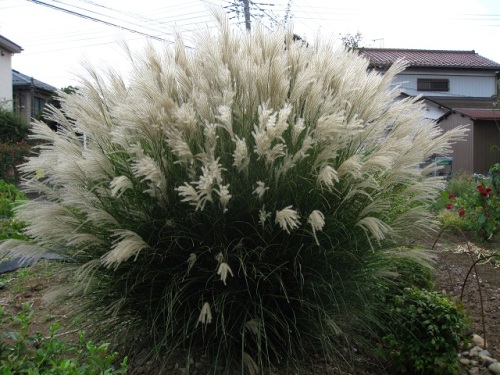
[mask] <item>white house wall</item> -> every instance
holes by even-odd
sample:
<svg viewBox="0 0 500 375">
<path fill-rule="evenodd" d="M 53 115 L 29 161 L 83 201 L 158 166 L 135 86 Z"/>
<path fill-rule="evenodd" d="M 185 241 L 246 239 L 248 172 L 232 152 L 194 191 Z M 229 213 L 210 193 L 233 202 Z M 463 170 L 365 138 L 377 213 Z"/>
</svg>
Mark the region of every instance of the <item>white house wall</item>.
<svg viewBox="0 0 500 375">
<path fill-rule="evenodd" d="M 473 73 L 461 72 L 457 73 L 449 72 L 422 73 L 405 71 L 405 72 L 396 76 L 393 81 L 393 85 L 398 85 L 401 91 L 412 96 L 418 95 L 429 96 L 471 97 L 482 98 L 489 98 L 496 93 L 496 89 L 497 81 L 494 73 Z M 417 91 L 417 79 L 421 78 L 434 79 L 449 79 L 449 91 Z"/>
<path fill-rule="evenodd" d="M 12 76 L 11 61 L 12 57 L 10 52 L 0 48 L 0 106 L 8 110 L 12 110 L 12 101 L 13 97 L 12 84 Z"/>
</svg>

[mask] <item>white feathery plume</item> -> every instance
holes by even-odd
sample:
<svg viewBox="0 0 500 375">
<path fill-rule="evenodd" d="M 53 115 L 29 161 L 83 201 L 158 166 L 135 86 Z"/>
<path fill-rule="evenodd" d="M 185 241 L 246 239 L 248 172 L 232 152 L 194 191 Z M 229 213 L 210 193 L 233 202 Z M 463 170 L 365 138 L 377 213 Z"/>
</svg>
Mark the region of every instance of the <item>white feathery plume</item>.
<svg viewBox="0 0 500 375">
<path fill-rule="evenodd" d="M 218 268 L 217 275 L 220 275 L 221 279 L 222 282 L 223 280 L 224 285 L 228 285 L 226 283 L 226 280 L 229 273 L 232 276 L 234 276 L 232 270 L 228 264 L 224 262 L 223 262 L 221 263 L 220 263 Z"/>
<path fill-rule="evenodd" d="M 123 262 L 134 256 L 136 258 L 143 249 L 149 248 L 149 246 L 137 233 L 127 230 L 117 230 L 114 235 L 118 239 L 114 240 L 112 250 L 105 254 L 102 258 L 102 264 L 107 267 L 118 267 Z"/>
<path fill-rule="evenodd" d="M 271 213 L 266 211 L 265 209 L 265 205 L 263 205 L 263 206 L 259 211 L 259 223 L 260 223 L 262 227 L 264 227 L 267 220 L 271 215 Z"/>
<path fill-rule="evenodd" d="M 233 130 L 232 117 L 231 108 L 226 105 L 222 105 L 217 108 L 219 114 L 216 117 L 217 121 L 218 119 L 223 128 L 227 130 L 227 131 L 231 137 L 231 139 L 234 135 Z"/>
<path fill-rule="evenodd" d="M 355 154 L 346 160 L 338 167 L 337 171 L 339 178 L 341 178 L 350 174 L 353 178 L 360 179 L 362 178 L 361 170 L 362 171 L 363 164 L 361 161 L 361 155 Z"/>
<path fill-rule="evenodd" d="M 257 181 L 257 187 L 253 190 L 253 194 L 254 194 L 260 199 L 262 199 L 266 191 L 269 190 L 269 186 L 268 188 L 263 181 Z"/>
<path fill-rule="evenodd" d="M 248 152 L 247 144 L 246 143 L 245 138 L 240 139 L 237 135 L 234 140 L 235 144 L 235 149 L 233 155 L 234 160 L 233 164 L 239 172 L 247 170 L 250 160 Z"/>
<path fill-rule="evenodd" d="M 356 225 L 359 226 L 368 231 L 378 240 L 382 240 L 386 237 L 384 236 L 391 231 L 391 227 L 378 218 L 372 217 L 365 217 L 357 222 Z"/>
<path fill-rule="evenodd" d="M 300 221 L 300 217 L 297 211 L 291 208 L 293 206 L 289 206 L 279 211 L 276 211 L 275 222 L 284 230 L 288 233 L 292 230 L 299 227 Z"/>
<path fill-rule="evenodd" d="M 229 184 L 227 185 L 219 185 L 219 189 L 215 189 L 216 192 L 219 196 L 219 198 L 223 208 L 223 211 L 226 212 L 227 210 L 227 205 L 232 196 L 229 191 Z"/>
<path fill-rule="evenodd" d="M 186 202 L 193 206 L 198 208 L 200 204 L 200 198 L 195 188 L 186 182 L 184 184 L 174 189 L 180 193 L 178 194 L 182 197 L 181 202 Z"/>
<path fill-rule="evenodd" d="M 320 170 L 318 174 L 317 180 L 320 185 L 324 185 L 330 190 L 334 187 L 335 183 L 339 182 L 338 174 L 336 170 L 331 166 L 329 165 L 324 165 Z"/>
<path fill-rule="evenodd" d="M 119 198 L 125 191 L 130 189 L 134 187 L 132 183 L 128 177 L 121 175 L 123 176 L 118 176 L 114 178 L 113 179 L 110 183 L 111 195 L 113 197 Z"/>
<path fill-rule="evenodd" d="M 303 118 L 299 118 L 294 124 L 292 128 L 292 143 L 295 144 L 297 143 L 299 137 L 306 128 L 304 123 L 304 119 Z"/>
<path fill-rule="evenodd" d="M 319 247 L 319 242 L 317 237 L 316 232 L 322 230 L 325 224 L 325 219 L 324 215 L 321 211 L 317 210 L 313 210 L 315 211 L 312 211 L 308 218 L 308 222 L 311 226 L 315 240 Z"/>
<path fill-rule="evenodd" d="M 224 170 L 219 162 L 219 159 L 210 162 L 206 164 L 201 167 L 202 174 L 197 181 L 191 183 L 196 186 L 198 200 L 196 208 L 197 209 L 203 210 L 207 202 L 213 202 L 212 192 L 215 188 L 215 185 L 220 185 L 222 182 L 222 171 Z"/>
<path fill-rule="evenodd" d="M 211 323 L 212 321 L 212 315 L 210 305 L 208 302 L 205 302 L 202 307 L 200 314 L 197 321 L 196 328 L 200 323 L 203 325 L 207 325 Z"/>
</svg>

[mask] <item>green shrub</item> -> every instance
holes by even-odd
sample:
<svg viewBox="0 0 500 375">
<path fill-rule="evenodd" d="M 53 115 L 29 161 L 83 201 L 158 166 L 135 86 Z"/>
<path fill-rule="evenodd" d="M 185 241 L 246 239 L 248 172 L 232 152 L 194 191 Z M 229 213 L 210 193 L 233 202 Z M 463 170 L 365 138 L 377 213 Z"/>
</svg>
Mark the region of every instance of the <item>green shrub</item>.
<svg viewBox="0 0 500 375">
<path fill-rule="evenodd" d="M 9 239 L 28 240 L 29 238 L 22 233 L 23 229 L 25 228 L 25 224 L 12 218 L 5 219 L 0 219 L 0 241 L 3 240 Z"/>
<path fill-rule="evenodd" d="M 458 355 L 460 346 L 467 338 L 466 332 L 468 327 L 467 320 L 463 308 L 460 304 L 451 301 L 445 296 L 434 292 L 413 288 L 407 288 L 402 295 L 396 297 L 389 309 L 389 314 L 392 332 L 383 338 L 389 349 L 388 358 L 397 373 L 418 374 L 460 374 Z"/>
<path fill-rule="evenodd" d="M 96 324 L 96 334 L 112 334 L 114 344 L 127 346 L 133 355 L 145 350 L 160 361 L 168 361 L 173 354 L 184 352 L 187 372 L 193 356 L 208 355 L 212 373 L 253 372 L 277 365 L 301 368 L 315 353 L 329 360 L 338 359 L 340 348 L 349 345 L 363 346 L 377 332 L 385 302 L 373 290 L 389 280 L 377 255 L 438 227 L 428 208 L 446 182 L 440 177 L 425 178 L 435 166 L 421 170 L 414 167 L 435 153 L 444 154 L 450 151 L 450 143 L 463 137 L 462 127 L 443 134 L 433 122 L 425 120 L 423 108 L 414 100 L 394 101 L 398 92 L 389 90 L 393 77 L 405 67 L 397 63 L 384 75 L 367 71 L 368 62 L 355 53 L 335 52 L 330 44 L 307 46 L 284 31 L 239 34 L 222 21 L 217 35 L 201 35 L 195 48 L 187 52 L 180 37 L 174 48 L 159 52 L 151 48 L 132 60 L 134 67 L 129 84 L 110 71 L 105 77 L 91 69 L 76 93 L 62 96 L 62 111 L 52 107 L 49 120 L 59 123 L 57 134 L 42 122 L 34 124 L 35 136 L 46 142 L 38 155 L 22 166 L 28 192 L 41 192 L 43 199 L 30 201 L 19 210 L 19 218 L 28 224 L 27 232 L 35 244 L 9 240 L 0 245 L 0 251 L 24 253 L 60 245 L 82 265 L 78 277 L 82 284 L 72 295 Z M 86 145 L 82 145 L 81 133 L 86 134 Z M 45 179 L 35 178 L 40 169 Z"/>
<path fill-rule="evenodd" d="M 382 270 L 384 265 L 387 271 L 394 272 L 394 276 L 391 278 L 392 282 L 388 284 L 390 291 L 387 296 L 391 299 L 395 296 L 401 294 L 405 289 L 414 287 L 426 290 L 432 290 L 434 289 L 432 268 L 433 262 L 429 255 L 426 259 L 424 254 L 419 254 L 417 249 L 403 249 L 396 253 L 390 253 L 380 259 L 383 263 L 378 267 Z M 428 260 L 425 263 L 424 259 Z"/>
<path fill-rule="evenodd" d="M 119 369 L 115 369 L 113 364 L 117 357 L 117 353 L 108 353 L 109 344 L 96 345 L 91 341 L 86 340 L 83 333 L 79 332 L 79 343 L 67 343 L 57 338 L 57 331 L 60 326 L 59 322 L 51 325 L 48 338 L 38 331 L 32 335 L 29 331 L 32 320 L 33 311 L 30 305 L 26 303 L 22 307 L 22 311 L 14 316 L 8 315 L 0 305 L 0 323 L 4 328 L 6 324 L 13 324 L 20 329 L 12 331 L 5 331 L 0 334 L 1 341 L 0 346 L 0 373 L 4 375 L 20 375 L 24 374 L 35 375 L 83 375 L 106 374 L 112 375 L 127 374 L 127 357 L 122 361 Z"/>
<path fill-rule="evenodd" d="M 12 111 L 8 111 L 0 107 L 0 144 L 5 143 L 13 143 L 26 141 L 28 137 L 30 127 L 28 123 L 19 115 Z"/>
<path fill-rule="evenodd" d="M 24 201 L 27 199 L 24 193 L 18 189 L 15 185 L 8 183 L 0 179 L 0 219 L 5 218 L 12 218 L 14 215 L 13 209 L 19 201 Z"/>
<path fill-rule="evenodd" d="M 18 173 L 17 166 L 23 162 L 24 162 L 26 157 L 30 155 L 31 147 L 25 140 L 21 142 L 11 143 L 0 143 L 0 179 L 10 182 L 18 182 L 19 178 Z"/>
</svg>

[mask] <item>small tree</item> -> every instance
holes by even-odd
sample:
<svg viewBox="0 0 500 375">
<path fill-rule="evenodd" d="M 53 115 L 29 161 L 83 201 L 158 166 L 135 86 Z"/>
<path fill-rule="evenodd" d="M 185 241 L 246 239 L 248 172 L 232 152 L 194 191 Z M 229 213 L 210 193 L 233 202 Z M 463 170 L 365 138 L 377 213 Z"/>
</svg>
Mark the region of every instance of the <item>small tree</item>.
<svg viewBox="0 0 500 375">
<path fill-rule="evenodd" d="M 344 35 L 340 34 L 340 38 L 343 45 L 345 49 L 349 50 L 349 51 L 361 48 L 361 43 L 363 38 L 362 34 L 358 31 L 353 35 L 349 33 L 345 34 Z"/>
</svg>

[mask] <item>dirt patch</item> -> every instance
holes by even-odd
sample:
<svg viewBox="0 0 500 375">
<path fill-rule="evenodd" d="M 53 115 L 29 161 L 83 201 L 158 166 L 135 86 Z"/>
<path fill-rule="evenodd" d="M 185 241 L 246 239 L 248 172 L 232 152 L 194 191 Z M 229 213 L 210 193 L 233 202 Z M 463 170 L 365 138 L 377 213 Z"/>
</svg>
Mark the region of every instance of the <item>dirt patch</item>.
<svg viewBox="0 0 500 375">
<path fill-rule="evenodd" d="M 471 242 L 461 236 L 453 238 L 448 236 L 437 243 L 434 253 L 436 257 L 435 282 L 437 291 L 443 291 L 460 299 L 470 315 L 473 332 L 482 336 L 486 339 L 488 349 L 494 358 L 500 359 L 500 257 L 492 257 L 494 253 L 500 252 L 500 239 L 492 242 Z"/>
<path fill-rule="evenodd" d="M 69 317 L 70 308 L 67 304 L 61 303 L 57 304 L 47 303 L 44 298 L 47 292 L 55 286 L 68 282 L 68 273 L 60 263 L 51 261 L 41 261 L 33 266 L 20 269 L 14 272 L 1 275 L 0 282 L 0 305 L 8 316 L 14 316 L 20 312 L 27 311 L 25 306 L 30 306 L 33 313 L 29 330 L 30 335 L 36 332 L 42 333 L 45 336 L 49 335 L 50 327 L 57 322 L 62 324 L 57 331 L 70 339 L 77 340 L 77 329 L 73 327 L 73 323 Z M 14 330 L 18 328 L 16 323 L 7 324 L 5 321 L 2 329 L 3 331 Z"/>
</svg>

